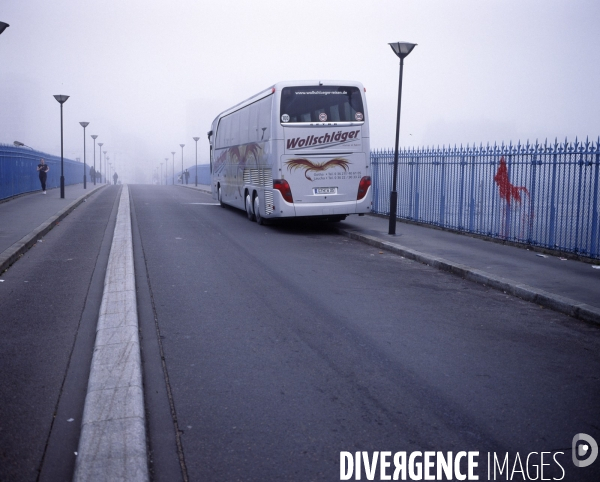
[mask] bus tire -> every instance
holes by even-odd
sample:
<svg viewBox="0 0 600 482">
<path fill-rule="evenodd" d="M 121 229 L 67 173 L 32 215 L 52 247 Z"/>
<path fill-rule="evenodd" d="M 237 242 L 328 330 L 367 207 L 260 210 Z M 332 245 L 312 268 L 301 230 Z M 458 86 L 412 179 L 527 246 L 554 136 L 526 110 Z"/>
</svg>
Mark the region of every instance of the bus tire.
<svg viewBox="0 0 600 482">
<path fill-rule="evenodd" d="M 220 204 L 221 207 L 225 207 L 225 206 L 222 199 L 222 190 L 219 184 L 218 189 L 218 200 Z"/>
<path fill-rule="evenodd" d="M 260 211 L 260 203 L 258 195 L 256 195 L 254 199 L 254 214 L 256 222 L 260 225 L 264 225 L 264 218 L 261 216 Z"/>
<path fill-rule="evenodd" d="M 251 221 L 255 221 L 255 216 L 253 210 L 252 201 L 250 195 L 250 193 L 246 192 L 246 196 L 245 201 L 247 215 L 249 220 Z"/>
</svg>

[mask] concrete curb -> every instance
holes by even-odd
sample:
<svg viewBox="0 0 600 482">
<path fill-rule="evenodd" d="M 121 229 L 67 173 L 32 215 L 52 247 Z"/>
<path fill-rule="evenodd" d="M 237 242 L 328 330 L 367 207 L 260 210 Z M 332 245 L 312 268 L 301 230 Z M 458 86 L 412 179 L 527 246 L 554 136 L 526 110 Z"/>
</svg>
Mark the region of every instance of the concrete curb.
<svg viewBox="0 0 600 482">
<path fill-rule="evenodd" d="M 192 185 L 182 185 L 178 184 L 179 187 L 184 187 L 190 189 L 196 190 L 204 193 L 211 194 L 212 194 L 212 191 L 199 186 L 200 187 L 196 187 Z"/>
<path fill-rule="evenodd" d="M 338 228 L 337 231 L 344 236 L 360 241 L 372 246 L 390 251 L 405 257 L 460 276 L 466 279 L 480 283 L 502 291 L 553 310 L 591 323 L 600 324 L 600 309 L 587 304 L 578 302 L 572 299 L 558 295 L 501 277 L 484 272 L 459 263 L 455 263 L 441 258 L 419 252 L 388 241 L 383 241 L 373 236 L 346 229 Z"/>
<path fill-rule="evenodd" d="M 31 232 L 15 243 L 0 254 L 0 274 L 10 267 L 23 254 L 34 245 L 36 244 L 38 239 L 46 234 L 59 222 L 71 212 L 82 202 L 105 186 L 103 185 L 93 189 L 88 193 L 75 200 L 49 219 L 40 225 Z"/>
<path fill-rule="evenodd" d="M 104 291 L 99 315 L 93 356 L 85 403 L 74 477 L 74 481 L 149 481 L 141 360 L 136 299 L 130 204 L 128 186 L 124 184 L 121 194 L 112 244 L 105 278 Z"/>
</svg>

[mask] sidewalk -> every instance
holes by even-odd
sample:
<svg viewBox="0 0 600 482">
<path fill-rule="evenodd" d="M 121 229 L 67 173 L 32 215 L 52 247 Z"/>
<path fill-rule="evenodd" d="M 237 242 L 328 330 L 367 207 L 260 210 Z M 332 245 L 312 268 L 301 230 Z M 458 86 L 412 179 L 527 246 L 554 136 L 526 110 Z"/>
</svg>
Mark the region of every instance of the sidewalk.
<svg viewBox="0 0 600 482">
<path fill-rule="evenodd" d="M 600 269 L 595 269 L 600 263 L 591 264 L 539 253 L 521 248 L 416 224 L 397 222 L 395 236 L 388 235 L 389 225 L 388 217 L 368 216 L 350 216 L 338 225 L 339 232 L 351 238 L 359 240 L 378 248 L 392 251 L 403 256 L 458 275 L 467 279 L 484 284 L 546 307 L 586 321 L 600 324 Z"/>
<path fill-rule="evenodd" d="M 53 226 L 67 215 L 93 193 L 105 186 L 105 184 L 99 184 L 87 183 L 87 189 L 83 189 L 83 183 L 65 186 L 65 199 L 60 199 L 60 188 L 50 189 L 45 196 L 39 191 L 22 195 L 0 203 L 0 275 L 26 251 L 37 242 L 37 240 L 51 230 Z"/>
</svg>

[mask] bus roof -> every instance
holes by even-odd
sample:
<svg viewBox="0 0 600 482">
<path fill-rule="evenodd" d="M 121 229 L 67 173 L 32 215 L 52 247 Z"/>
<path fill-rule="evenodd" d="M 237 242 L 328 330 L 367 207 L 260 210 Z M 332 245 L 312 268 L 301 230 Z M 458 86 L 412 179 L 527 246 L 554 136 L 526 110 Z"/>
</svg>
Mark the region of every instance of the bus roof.
<svg viewBox="0 0 600 482">
<path fill-rule="evenodd" d="M 321 85 L 330 86 L 336 86 L 338 85 L 358 87 L 362 91 L 364 91 L 364 87 L 360 82 L 344 80 L 293 80 L 291 81 L 282 81 L 274 84 L 268 88 L 233 106 L 220 113 L 213 121 L 213 126 L 220 117 L 227 115 L 247 105 L 255 102 L 277 91 L 281 91 L 284 87 L 295 86 L 317 86 Z"/>
</svg>

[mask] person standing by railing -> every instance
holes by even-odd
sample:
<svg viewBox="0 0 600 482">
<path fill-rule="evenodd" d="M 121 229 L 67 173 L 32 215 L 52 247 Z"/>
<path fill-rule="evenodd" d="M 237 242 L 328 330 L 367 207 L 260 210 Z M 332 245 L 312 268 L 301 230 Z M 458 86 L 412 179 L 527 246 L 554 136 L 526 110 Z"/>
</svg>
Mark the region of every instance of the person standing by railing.
<svg viewBox="0 0 600 482">
<path fill-rule="evenodd" d="M 45 165 L 45 161 L 42 157 L 40 160 L 40 164 L 38 164 L 37 169 L 39 173 L 39 177 L 43 194 L 46 194 L 46 188 L 47 172 L 49 171 L 49 167 L 46 163 Z"/>
</svg>

